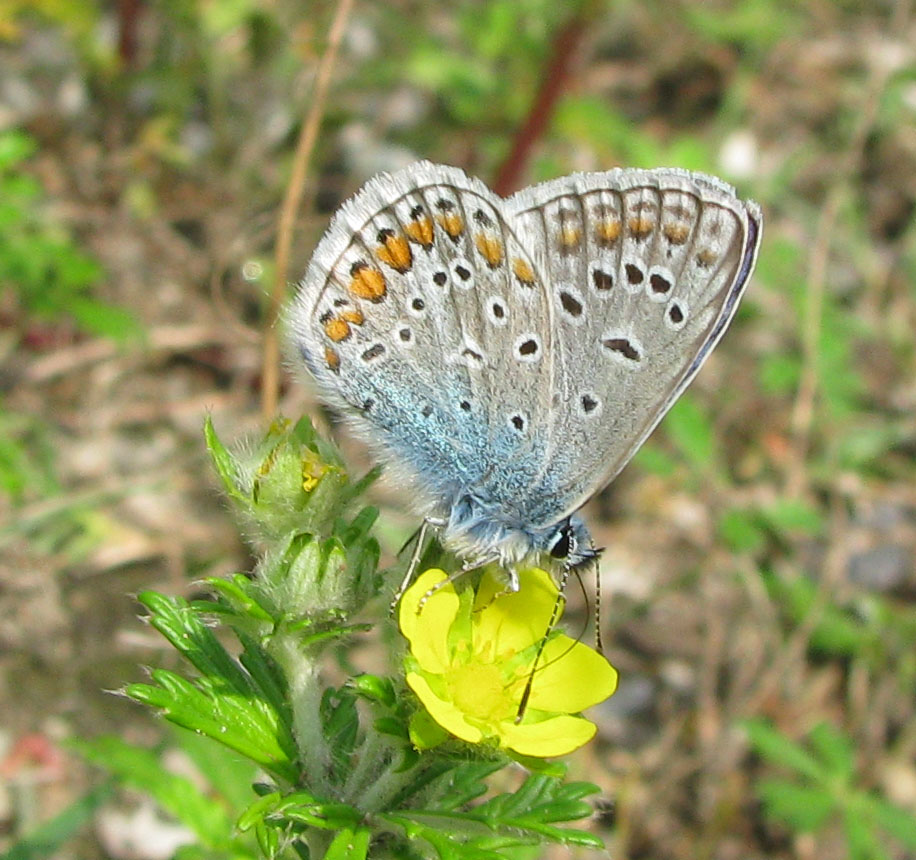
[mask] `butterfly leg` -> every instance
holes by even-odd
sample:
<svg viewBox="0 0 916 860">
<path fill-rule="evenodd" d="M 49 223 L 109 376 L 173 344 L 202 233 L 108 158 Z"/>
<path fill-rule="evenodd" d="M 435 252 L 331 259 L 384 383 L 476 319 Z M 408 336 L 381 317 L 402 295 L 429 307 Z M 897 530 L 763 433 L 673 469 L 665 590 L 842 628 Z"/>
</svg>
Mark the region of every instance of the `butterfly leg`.
<svg viewBox="0 0 916 860">
<path fill-rule="evenodd" d="M 423 595 L 418 603 L 417 610 L 419 616 L 427 601 L 440 590 L 447 585 L 455 582 L 468 573 L 474 570 L 485 566 L 499 560 L 497 555 L 495 557 L 473 560 L 469 560 L 465 561 L 459 570 L 449 575 L 446 579 L 441 581 L 432 587 Z M 517 584 L 514 590 L 518 590 Z"/>
<path fill-rule="evenodd" d="M 423 552 L 429 528 L 443 528 L 447 523 L 446 519 L 432 517 L 425 517 L 416 535 L 416 542 L 404 576 L 389 606 L 389 614 L 394 615 L 396 608 L 408 587 L 414 578 L 415 573 Z"/>
<path fill-rule="evenodd" d="M 498 599 L 507 595 L 517 593 L 520 589 L 520 584 L 517 570 L 513 567 L 509 567 L 505 569 L 508 576 L 508 582 L 506 586 L 492 595 L 485 605 L 476 607 L 474 612 L 482 612 Z M 493 558 L 485 563 L 497 562 L 499 558 Z M 475 564 L 471 567 L 476 567 L 480 565 Z"/>
</svg>

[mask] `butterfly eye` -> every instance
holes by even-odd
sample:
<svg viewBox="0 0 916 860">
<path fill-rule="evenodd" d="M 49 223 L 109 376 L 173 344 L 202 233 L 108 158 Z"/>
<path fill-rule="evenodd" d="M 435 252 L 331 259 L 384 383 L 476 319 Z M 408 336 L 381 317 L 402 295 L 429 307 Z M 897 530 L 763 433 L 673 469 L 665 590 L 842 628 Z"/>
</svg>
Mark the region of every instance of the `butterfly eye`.
<svg viewBox="0 0 916 860">
<path fill-rule="evenodd" d="M 559 559 L 564 559 L 568 557 L 572 548 L 573 536 L 573 530 L 571 525 L 567 522 L 561 529 L 556 540 L 551 547 L 549 551 L 551 557 Z"/>
</svg>

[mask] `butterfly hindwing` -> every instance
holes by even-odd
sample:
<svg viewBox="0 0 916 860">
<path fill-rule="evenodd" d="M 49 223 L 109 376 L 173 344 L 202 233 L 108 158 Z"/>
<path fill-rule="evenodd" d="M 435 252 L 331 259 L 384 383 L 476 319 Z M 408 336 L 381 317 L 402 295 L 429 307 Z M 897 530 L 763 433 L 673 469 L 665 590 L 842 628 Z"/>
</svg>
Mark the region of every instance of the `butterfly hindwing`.
<svg viewBox="0 0 916 860">
<path fill-rule="evenodd" d="M 575 175 L 523 191 L 506 202 L 520 233 L 544 250 L 556 338 L 556 401 L 543 478 L 532 490 L 526 503 L 534 524 L 556 521 L 576 509 L 615 476 L 635 453 L 696 373 L 732 317 L 758 249 L 760 216 L 757 206 L 740 202 L 729 187 L 710 177 L 674 170 L 618 170 L 600 174 Z"/>
</svg>

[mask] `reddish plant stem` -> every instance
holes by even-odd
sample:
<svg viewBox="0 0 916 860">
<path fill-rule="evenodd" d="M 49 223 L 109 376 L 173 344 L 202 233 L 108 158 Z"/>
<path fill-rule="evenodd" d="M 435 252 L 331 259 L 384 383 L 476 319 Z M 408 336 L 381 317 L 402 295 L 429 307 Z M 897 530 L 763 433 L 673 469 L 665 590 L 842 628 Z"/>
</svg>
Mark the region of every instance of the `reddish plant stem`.
<svg viewBox="0 0 916 860">
<path fill-rule="evenodd" d="M 117 7 L 118 29 L 118 54 L 125 68 L 132 69 L 136 63 L 138 41 L 137 34 L 141 9 L 141 0 L 118 0 Z"/>
<path fill-rule="evenodd" d="M 587 8 L 590 4 L 586 4 L 563 26 L 554 39 L 552 55 L 545 69 L 538 92 L 526 119 L 516 134 L 510 151 L 498 169 L 492 185 L 494 192 L 505 197 L 516 189 L 530 159 L 532 149 L 548 127 L 558 100 L 565 90 L 574 58 L 591 17 Z"/>
</svg>

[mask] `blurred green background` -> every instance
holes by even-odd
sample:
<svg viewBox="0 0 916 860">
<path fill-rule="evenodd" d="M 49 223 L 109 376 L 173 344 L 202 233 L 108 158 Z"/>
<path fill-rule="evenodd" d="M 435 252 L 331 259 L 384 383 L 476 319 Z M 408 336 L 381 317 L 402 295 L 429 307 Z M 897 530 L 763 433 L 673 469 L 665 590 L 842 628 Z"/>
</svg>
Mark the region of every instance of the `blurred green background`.
<svg viewBox="0 0 916 860">
<path fill-rule="evenodd" d="M 284 278 L 297 280 L 334 209 L 372 174 L 423 158 L 458 165 L 504 191 L 573 171 L 625 166 L 677 166 L 719 174 L 762 204 L 767 220 L 758 270 L 734 325 L 695 383 L 625 473 L 586 512 L 603 546 L 604 641 L 622 679 L 619 693 L 593 712 L 600 738 L 571 760 L 572 775 L 601 784 L 604 796 L 593 824 L 615 858 L 913 858 L 916 854 L 916 16 L 912 2 L 747 0 L 731 2 L 415 2 L 355 3 L 347 18 Z M 0 28 L 0 847 L 15 856 L 169 858 L 181 843 L 181 829 L 139 795 L 110 794 L 66 742 L 107 731 L 184 758 L 140 709 L 105 692 L 142 677 L 140 666 L 164 659 L 161 644 L 138 622 L 131 594 L 148 586 L 193 596 L 195 579 L 251 565 L 205 459 L 200 427 L 208 409 L 226 440 L 258 429 L 262 338 L 268 327 L 277 219 L 337 3 L 239 0 L 1 0 Z M 390 554 L 412 526 L 394 489 L 381 488 L 382 538 Z M 285 377 L 280 406 L 287 415 L 320 412 L 307 388 Z"/>
</svg>

